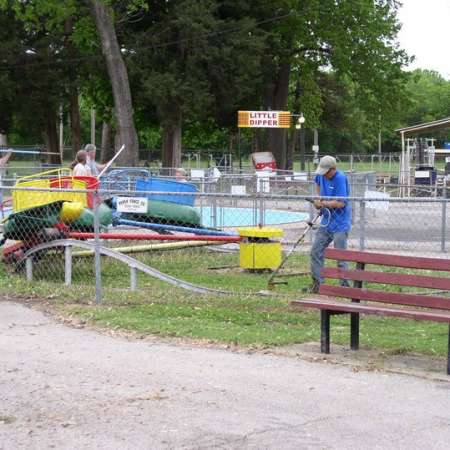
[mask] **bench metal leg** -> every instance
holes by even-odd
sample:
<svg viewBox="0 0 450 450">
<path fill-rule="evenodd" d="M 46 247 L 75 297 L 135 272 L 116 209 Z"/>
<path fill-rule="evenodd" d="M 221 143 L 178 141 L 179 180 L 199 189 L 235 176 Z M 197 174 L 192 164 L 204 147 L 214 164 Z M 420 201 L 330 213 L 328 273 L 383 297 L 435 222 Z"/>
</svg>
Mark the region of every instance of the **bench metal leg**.
<svg viewBox="0 0 450 450">
<path fill-rule="evenodd" d="M 359 313 L 351 313 L 351 315 L 350 322 L 351 320 L 350 328 L 351 326 L 350 335 L 350 346 L 352 350 L 358 350 L 359 348 Z"/>
<path fill-rule="evenodd" d="M 321 352 L 324 353 L 329 354 L 330 352 L 330 314 L 329 312 L 325 310 L 321 310 Z"/>
<path fill-rule="evenodd" d="M 447 367 L 447 374 L 450 375 L 450 323 L 449 325 L 448 342 L 448 350 Z"/>
</svg>

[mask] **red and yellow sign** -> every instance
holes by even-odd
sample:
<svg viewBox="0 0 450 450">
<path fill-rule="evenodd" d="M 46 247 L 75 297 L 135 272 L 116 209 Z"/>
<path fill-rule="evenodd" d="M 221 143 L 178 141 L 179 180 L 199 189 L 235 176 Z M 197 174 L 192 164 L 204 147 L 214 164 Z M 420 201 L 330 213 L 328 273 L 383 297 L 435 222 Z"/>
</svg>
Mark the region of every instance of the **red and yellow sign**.
<svg viewBox="0 0 450 450">
<path fill-rule="evenodd" d="M 238 111 L 238 127 L 259 128 L 290 128 L 291 124 L 291 113 L 288 111 Z"/>
</svg>

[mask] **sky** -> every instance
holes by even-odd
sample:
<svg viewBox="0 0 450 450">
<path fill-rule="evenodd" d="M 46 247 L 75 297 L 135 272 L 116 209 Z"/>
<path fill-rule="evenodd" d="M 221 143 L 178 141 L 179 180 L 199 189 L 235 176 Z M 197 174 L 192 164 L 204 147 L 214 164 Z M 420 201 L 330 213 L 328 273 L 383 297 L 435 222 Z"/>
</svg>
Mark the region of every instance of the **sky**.
<svg viewBox="0 0 450 450">
<path fill-rule="evenodd" d="M 410 56 L 414 55 L 417 59 L 407 68 L 412 70 L 418 68 L 438 71 L 445 79 L 450 80 L 450 0 L 400 0 L 404 5 L 398 9 L 398 17 L 402 27 L 398 37 L 400 45 Z"/>
</svg>

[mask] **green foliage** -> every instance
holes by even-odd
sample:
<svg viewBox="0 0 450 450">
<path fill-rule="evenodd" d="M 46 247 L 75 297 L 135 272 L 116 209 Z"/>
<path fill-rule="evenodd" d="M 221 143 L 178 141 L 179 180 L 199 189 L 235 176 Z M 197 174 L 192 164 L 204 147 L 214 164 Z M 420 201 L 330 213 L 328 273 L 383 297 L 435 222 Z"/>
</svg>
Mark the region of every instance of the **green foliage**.
<svg viewBox="0 0 450 450">
<path fill-rule="evenodd" d="M 409 107 L 402 118 L 402 125 L 406 126 L 418 123 L 426 122 L 448 117 L 450 113 L 450 80 L 446 80 L 435 71 L 417 69 L 410 74 L 407 85 L 408 96 L 410 101 Z"/>
<path fill-rule="evenodd" d="M 379 131 L 383 136 L 383 149 L 392 150 L 399 142 L 392 130 L 397 127 L 448 116 L 450 109 L 449 81 L 430 71 L 403 72 L 403 67 L 409 60 L 396 41 L 399 24 L 396 16 L 398 2 L 394 0 L 303 0 L 265 0 L 251 3 L 246 0 L 182 0 L 177 2 L 162 0 L 107 0 L 113 9 L 117 34 L 128 69 L 134 105 L 134 115 L 142 146 L 161 146 L 160 128 L 181 115 L 183 126 L 183 146 L 190 148 L 227 148 L 236 127 L 236 112 L 240 109 L 288 108 L 294 112 L 302 111 L 307 119 L 306 127 L 319 129 L 321 152 L 369 152 L 375 149 Z M 0 73 L 0 128 L 23 142 L 41 142 L 48 111 L 56 112 L 62 102 L 67 111 L 68 96 L 76 89 L 81 97 L 84 140 L 88 132 L 88 108 L 95 104 L 98 121 L 112 121 L 113 98 L 96 29 L 84 0 L 0 0 L 0 53 L 3 63 Z M 284 89 L 287 93 L 287 105 L 280 103 Z M 286 67 L 290 76 L 283 80 L 282 73 Z M 295 99 L 297 84 L 300 88 L 300 99 Z"/>
</svg>

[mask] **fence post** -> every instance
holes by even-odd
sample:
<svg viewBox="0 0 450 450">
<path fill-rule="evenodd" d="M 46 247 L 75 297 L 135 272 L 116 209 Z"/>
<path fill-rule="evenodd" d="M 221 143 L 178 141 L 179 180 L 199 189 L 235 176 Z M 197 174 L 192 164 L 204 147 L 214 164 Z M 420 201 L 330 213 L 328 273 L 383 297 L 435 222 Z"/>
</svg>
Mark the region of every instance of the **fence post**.
<svg viewBox="0 0 450 450">
<path fill-rule="evenodd" d="M 446 213 L 447 208 L 446 187 L 445 183 L 443 189 L 442 207 L 441 226 L 441 251 L 444 252 L 446 251 L 446 217 L 447 211 Z"/>
<path fill-rule="evenodd" d="M 101 270 L 101 264 L 100 241 L 100 225 L 99 208 L 100 198 L 97 190 L 94 193 L 94 228 L 95 248 L 94 252 L 95 276 L 95 300 L 97 304 L 100 304 L 102 299 Z"/>
<path fill-rule="evenodd" d="M 259 218 L 258 225 L 262 227 L 265 225 L 265 215 L 264 206 L 265 208 L 264 200 L 264 196 L 263 192 L 260 196 L 259 207 Z"/>
<path fill-rule="evenodd" d="M 210 212 L 211 216 L 211 224 L 213 228 L 217 228 L 217 197 L 214 195 L 212 198 L 211 204 L 211 208 Z"/>
<path fill-rule="evenodd" d="M 28 282 L 31 282 L 33 278 L 33 261 L 32 256 L 31 256 L 26 259 L 26 277 Z"/>
<path fill-rule="evenodd" d="M 360 230 L 359 228 L 360 233 L 359 238 L 359 250 L 364 250 L 365 248 L 365 202 L 362 198 L 359 203 L 359 209 L 360 209 L 359 213 Z"/>
<path fill-rule="evenodd" d="M 72 246 L 68 244 L 65 248 L 65 285 L 69 287 L 72 283 Z"/>
<path fill-rule="evenodd" d="M 137 289 L 137 271 L 136 267 L 130 266 L 130 290 L 132 291 L 136 291 Z"/>
</svg>

